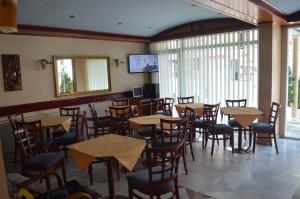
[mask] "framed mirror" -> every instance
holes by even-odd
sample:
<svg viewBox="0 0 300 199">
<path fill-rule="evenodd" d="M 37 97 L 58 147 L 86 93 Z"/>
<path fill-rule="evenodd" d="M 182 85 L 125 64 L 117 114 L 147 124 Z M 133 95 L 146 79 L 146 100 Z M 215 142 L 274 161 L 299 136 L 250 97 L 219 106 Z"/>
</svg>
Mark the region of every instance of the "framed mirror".
<svg viewBox="0 0 300 199">
<path fill-rule="evenodd" d="M 56 93 L 57 97 L 80 94 L 110 91 L 111 90 L 109 57 L 87 56 L 53 56 L 54 69 L 54 73 Z"/>
</svg>

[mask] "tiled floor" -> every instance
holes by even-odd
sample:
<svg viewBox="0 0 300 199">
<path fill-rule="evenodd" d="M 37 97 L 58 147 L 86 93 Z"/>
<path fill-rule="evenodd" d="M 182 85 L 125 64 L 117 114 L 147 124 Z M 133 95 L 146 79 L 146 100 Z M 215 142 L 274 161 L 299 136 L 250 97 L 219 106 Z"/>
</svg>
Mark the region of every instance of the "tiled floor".
<svg viewBox="0 0 300 199">
<path fill-rule="evenodd" d="M 194 149 L 196 156 L 196 162 L 192 161 L 188 150 L 189 175 L 185 175 L 182 165 L 180 166 L 179 184 L 188 189 L 181 189 L 181 198 L 209 198 L 230 199 L 235 199 L 239 198 L 246 199 L 286 199 L 291 198 L 300 182 L 300 141 L 285 139 L 279 139 L 279 155 L 276 155 L 274 147 L 268 146 L 257 146 L 256 153 L 242 154 L 233 154 L 223 148 L 222 144 L 216 148 L 216 152 L 212 158 L 210 155 L 210 146 L 203 150 L 200 142 L 194 143 Z M 106 173 L 106 167 L 102 164 L 94 165 L 94 185 L 90 187 L 96 190 L 103 195 L 107 195 L 108 191 Z M 82 173 L 73 162 L 71 157 L 67 158 L 68 179 L 78 179 L 82 184 L 89 185 L 89 179 L 86 171 Z M 120 181 L 115 182 L 115 186 L 117 194 L 127 196 L 127 187 L 126 174 L 122 173 Z M 17 167 L 12 164 L 10 158 L 7 158 L 7 172 L 15 172 Z"/>
</svg>

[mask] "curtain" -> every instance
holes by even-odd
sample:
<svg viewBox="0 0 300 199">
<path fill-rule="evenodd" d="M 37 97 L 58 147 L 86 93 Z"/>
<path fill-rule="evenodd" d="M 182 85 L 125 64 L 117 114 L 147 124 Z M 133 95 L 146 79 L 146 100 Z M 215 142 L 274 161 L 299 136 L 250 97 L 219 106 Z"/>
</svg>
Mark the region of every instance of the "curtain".
<svg viewBox="0 0 300 199">
<path fill-rule="evenodd" d="M 220 102 L 225 106 L 225 99 L 248 99 L 247 106 L 257 106 L 258 80 L 258 33 L 256 29 L 243 31 L 233 32 L 188 38 L 151 43 L 151 51 L 159 55 L 159 73 L 160 93 L 161 97 L 175 97 L 194 96 L 195 101 L 205 103 L 215 103 Z"/>
<path fill-rule="evenodd" d="M 108 79 L 107 62 L 106 60 L 92 59 L 87 59 L 87 78 L 88 86 L 89 90 L 96 90 L 107 89 L 109 88 L 108 83 Z"/>
</svg>

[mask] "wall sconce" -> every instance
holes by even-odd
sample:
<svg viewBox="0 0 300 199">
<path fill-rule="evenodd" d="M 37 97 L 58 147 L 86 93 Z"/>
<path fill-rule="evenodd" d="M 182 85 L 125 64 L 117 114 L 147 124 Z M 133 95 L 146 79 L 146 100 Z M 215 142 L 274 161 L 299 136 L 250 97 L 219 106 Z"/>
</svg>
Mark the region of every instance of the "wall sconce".
<svg viewBox="0 0 300 199">
<path fill-rule="evenodd" d="M 44 70 L 45 70 L 49 64 L 53 64 L 54 63 L 47 61 L 49 60 L 43 59 L 37 61 L 41 62 L 40 63 L 43 71 Z"/>
<path fill-rule="evenodd" d="M 118 59 L 113 59 L 117 67 L 121 64 L 125 64 L 123 63 L 125 62 Z"/>
<path fill-rule="evenodd" d="M 10 33 L 17 32 L 17 0 L 0 0 L 0 31 L 4 33 Z"/>
</svg>

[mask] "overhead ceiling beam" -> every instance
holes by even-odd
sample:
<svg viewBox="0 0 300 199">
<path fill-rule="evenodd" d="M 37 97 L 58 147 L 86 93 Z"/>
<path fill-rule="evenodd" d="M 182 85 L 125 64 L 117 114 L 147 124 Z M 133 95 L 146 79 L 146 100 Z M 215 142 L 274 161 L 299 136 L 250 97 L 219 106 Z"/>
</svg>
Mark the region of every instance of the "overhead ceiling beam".
<svg viewBox="0 0 300 199">
<path fill-rule="evenodd" d="M 256 25 L 260 23 L 269 22 L 274 21 L 281 25 L 287 25 L 288 23 L 286 14 L 272 5 L 263 0 L 207 0 L 184 0 L 192 4 L 203 6 L 218 12 L 249 23 Z"/>
</svg>

